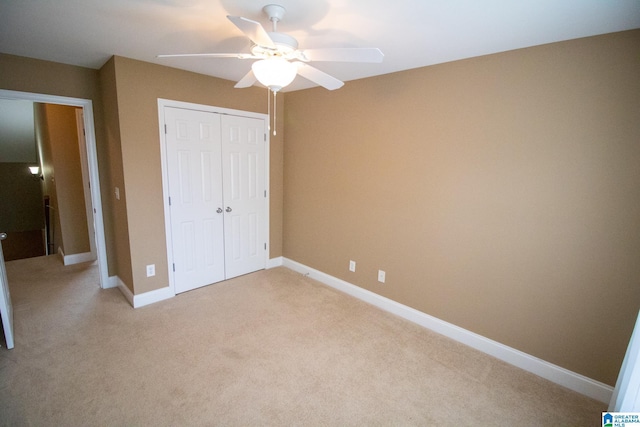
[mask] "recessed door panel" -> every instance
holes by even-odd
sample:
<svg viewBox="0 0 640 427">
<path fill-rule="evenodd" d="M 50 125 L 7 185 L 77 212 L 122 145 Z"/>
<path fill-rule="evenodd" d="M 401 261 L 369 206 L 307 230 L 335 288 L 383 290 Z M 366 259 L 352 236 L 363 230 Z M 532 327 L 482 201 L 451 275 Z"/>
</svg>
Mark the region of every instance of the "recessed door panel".
<svg viewBox="0 0 640 427">
<path fill-rule="evenodd" d="M 204 264 L 209 267 L 216 265 L 216 263 L 221 263 L 221 260 L 216 258 L 216 252 L 215 248 L 216 244 L 216 240 L 222 239 L 222 236 L 218 234 L 219 230 L 216 230 L 216 221 L 213 219 L 208 219 L 203 222 L 204 252 Z"/>
<path fill-rule="evenodd" d="M 230 125 L 226 130 L 227 135 L 228 133 L 228 138 L 227 143 L 230 144 L 239 144 L 240 142 L 240 128 L 241 127 L 236 124 L 230 124 Z"/>
<path fill-rule="evenodd" d="M 254 212 L 247 214 L 248 222 L 248 254 L 250 257 L 254 257 L 258 255 L 259 250 L 258 233 L 258 214 Z"/>
<path fill-rule="evenodd" d="M 247 155 L 247 164 L 247 198 L 254 200 L 258 198 L 258 184 L 257 179 L 258 171 L 257 167 L 258 157 L 257 153 L 253 152 L 249 152 Z"/>
<path fill-rule="evenodd" d="M 242 243 L 241 239 L 242 229 L 241 231 L 242 223 L 242 219 L 240 215 L 232 215 L 230 219 L 230 227 L 229 239 L 231 242 L 231 249 L 227 255 L 227 256 L 231 262 L 237 262 L 241 260 L 242 250 Z"/>
<path fill-rule="evenodd" d="M 187 272 L 193 272 L 196 267 L 196 240 L 195 235 L 194 224 L 193 220 L 188 222 L 183 222 L 180 227 L 180 231 L 182 244 L 182 250 L 185 255 L 184 270 Z"/>
<path fill-rule="evenodd" d="M 178 153 L 178 172 L 179 188 L 180 190 L 179 195 L 181 204 L 186 205 L 191 203 L 191 158 L 192 152 L 181 149 Z"/>
<path fill-rule="evenodd" d="M 178 119 L 175 122 L 175 137 L 176 141 L 182 142 L 183 141 L 188 141 L 189 137 L 189 124 L 187 121 Z"/>
<path fill-rule="evenodd" d="M 204 202 L 212 202 L 215 196 L 215 192 L 221 190 L 218 188 L 214 188 L 215 180 L 213 176 L 218 170 L 219 168 L 214 169 L 212 152 L 200 152 L 201 172 L 201 176 L 200 178 L 203 184 L 202 187 L 202 198 Z"/>
<path fill-rule="evenodd" d="M 225 200 L 231 200 L 238 201 L 241 197 L 241 160 L 242 154 L 238 152 L 232 152 L 230 151 L 227 156 L 228 158 L 228 165 L 229 171 L 227 181 L 227 186 L 226 186 L 229 190 L 227 195 L 225 195 Z"/>
</svg>

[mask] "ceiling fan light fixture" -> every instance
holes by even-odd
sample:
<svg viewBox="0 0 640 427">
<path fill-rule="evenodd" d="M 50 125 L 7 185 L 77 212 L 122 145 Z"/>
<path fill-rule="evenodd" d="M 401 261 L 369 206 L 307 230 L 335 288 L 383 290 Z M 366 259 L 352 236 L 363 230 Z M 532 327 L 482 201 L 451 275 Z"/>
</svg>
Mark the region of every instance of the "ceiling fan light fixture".
<svg viewBox="0 0 640 427">
<path fill-rule="evenodd" d="M 264 59 L 257 61 L 252 64 L 252 70 L 257 80 L 272 91 L 277 92 L 291 83 L 295 78 L 297 74 L 297 68 L 295 64 L 281 57 L 274 57 L 272 58 Z"/>
</svg>

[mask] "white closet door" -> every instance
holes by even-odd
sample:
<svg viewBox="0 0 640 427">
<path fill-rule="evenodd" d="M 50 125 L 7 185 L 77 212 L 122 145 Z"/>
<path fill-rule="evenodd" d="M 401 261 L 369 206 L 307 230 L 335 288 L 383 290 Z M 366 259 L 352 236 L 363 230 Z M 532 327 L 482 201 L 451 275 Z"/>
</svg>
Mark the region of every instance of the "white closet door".
<svg viewBox="0 0 640 427">
<path fill-rule="evenodd" d="M 265 155 L 265 127 L 262 119 L 225 115 L 222 119 L 222 137 L 223 187 L 225 215 L 225 260 L 226 278 L 230 278 L 266 268 L 266 249 L 267 229 L 266 218 Z"/>
<path fill-rule="evenodd" d="M 220 281 L 225 278 L 224 256 L 222 183 L 220 137 L 220 118 L 219 114 L 177 108 L 165 107 L 165 114 L 168 176 L 170 201 L 171 234 L 173 254 L 175 293 L 183 292 Z"/>
</svg>

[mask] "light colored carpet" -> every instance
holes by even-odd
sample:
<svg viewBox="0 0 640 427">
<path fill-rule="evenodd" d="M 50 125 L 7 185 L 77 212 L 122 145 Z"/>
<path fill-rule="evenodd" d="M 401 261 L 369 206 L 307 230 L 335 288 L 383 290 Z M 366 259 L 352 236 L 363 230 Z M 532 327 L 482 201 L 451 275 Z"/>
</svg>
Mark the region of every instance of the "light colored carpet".
<svg viewBox="0 0 640 427">
<path fill-rule="evenodd" d="M 513 426 L 598 426 L 606 405 L 568 390 L 384 312 L 284 268 L 262 271 L 190 292 L 134 311 L 117 289 L 102 290 L 97 287 L 97 267 L 90 264 L 63 267 L 56 256 L 8 262 L 7 267 L 15 313 L 15 349 L 0 348 L 0 425 L 150 425 L 159 426 L 206 425 L 247 426 L 251 425 L 482 426 L 504 425 Z"/>
</svg>

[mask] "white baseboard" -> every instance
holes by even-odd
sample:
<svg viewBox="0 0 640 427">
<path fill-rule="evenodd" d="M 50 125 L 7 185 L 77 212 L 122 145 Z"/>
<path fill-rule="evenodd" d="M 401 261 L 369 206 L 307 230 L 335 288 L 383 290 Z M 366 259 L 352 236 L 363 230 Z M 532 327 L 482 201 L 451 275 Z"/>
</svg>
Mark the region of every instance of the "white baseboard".
<svg viewBox="0 0 640 427">
<path fill-rule="evenodd" d="M 130 305 L 135 308 L 134 301 L 134 295 L 124 283 L 118 276 L 113 276 L 110 278 L 110 282 L 113 278 L 117 285 L 116 285 Z"/>
<path fill-rule="evenodd" d="M 175 293 L 168 287 L 162 288 L 137 295 L 134 295 L 131 291 L 118 276 L 111 276 L 109 279 L 109 287 L 117 287 L 133 308 L 138 308 L 157 302 L 171 298 L 175 296 Z"/>
<path fill-rule="evenodd" d="M 67 255 L 65 255 L 62 248 L 58 247 L 58 253 L 61 258 L 64 265 L 66 266 L 85 262 L 94 261 L 96 260 L 96 256 L 89 252 Z"/>
<path fill-rule="evenodd" d="M 283 265 L 283 257 L 281 256 L 282 257 L 273 258 L 268 260 L 266 267 L 266 269 L 269 269 L 281 266 Z"/>
<path fill-rule="evenodd" d="M 134 295 L 133 302 L 133 307 L 138 308 L 161 301 L 175 297 L 175 292 L 168 286 L 163 288 L 162 288 L 137 295 Z"/>
<path fill-rule="evenodd" d="M 119 280 L 120 280 L 118 276 L 110 276 L 109 275 L 108 280 L 103 286 L 103 289 L 116 288 L 117 288 L 119 284 Z"/>
<path fill-rule="evenodd" d="M 419 325 L 457 341 L 560 385 L 604 403 L 609 403 L 614 389 L 608 385 L 550 363 L 543 360 L 444 321 L 392 300 L 284 257 L 282 266 L 306 275 L 320 282 Z"/>
</svg>

